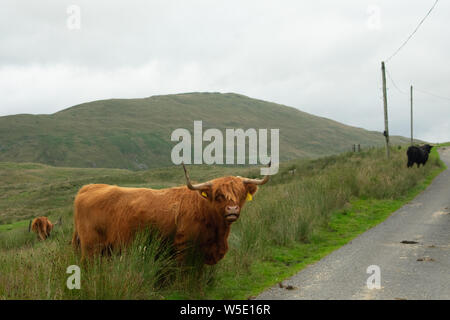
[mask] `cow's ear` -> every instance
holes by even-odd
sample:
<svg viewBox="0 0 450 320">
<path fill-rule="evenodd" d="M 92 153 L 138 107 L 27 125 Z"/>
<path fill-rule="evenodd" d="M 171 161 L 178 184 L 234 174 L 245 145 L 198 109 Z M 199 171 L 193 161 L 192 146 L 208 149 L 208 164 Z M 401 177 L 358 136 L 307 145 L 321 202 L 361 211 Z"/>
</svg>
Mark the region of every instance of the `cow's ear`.
<svg viewBox="0 0 450 320">
<path fill-rule="evenodd" d="M 248 194 L 253 195 L 257 192 L 258 188 L 258 186 L 254 184 L 253 184 L 249 183 L 251 184 L 246 184 L 246 189 Z"/>
<path fill-rule="evenodd" d="M 200 190 L 198 190 L 198 191 L 201 196 L 206 199 L 211 200 L 212 200 L 212 189 L 210 188 L 204 188 Z"/>
</svg>

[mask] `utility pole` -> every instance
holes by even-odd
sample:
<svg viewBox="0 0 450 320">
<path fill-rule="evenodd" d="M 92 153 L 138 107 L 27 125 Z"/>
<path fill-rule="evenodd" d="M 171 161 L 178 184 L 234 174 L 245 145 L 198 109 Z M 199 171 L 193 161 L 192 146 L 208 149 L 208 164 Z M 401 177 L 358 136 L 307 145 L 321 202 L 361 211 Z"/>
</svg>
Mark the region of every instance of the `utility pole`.
<svg viewBox="0 0 450 320">
<path fill-rule="evenodd" d="M 413 87 L 411 84 L 410 91 L 411 112 L 411 117 L 410 115 L 411 123 L 411 145 L 413 145 Z"/>
<path fill-rule="evenodd" d="M 382 61 L 381 66 L 382 72 L 383 92 L 384 112 L 385 131 L 384 132 L 386 148 L 386 155 L 388 159 L 390 158 L 389 143 L 389 136 L 388 123 L 387 102 L 386 82 L 385 65 L 384 61 Z"/>
</svg>

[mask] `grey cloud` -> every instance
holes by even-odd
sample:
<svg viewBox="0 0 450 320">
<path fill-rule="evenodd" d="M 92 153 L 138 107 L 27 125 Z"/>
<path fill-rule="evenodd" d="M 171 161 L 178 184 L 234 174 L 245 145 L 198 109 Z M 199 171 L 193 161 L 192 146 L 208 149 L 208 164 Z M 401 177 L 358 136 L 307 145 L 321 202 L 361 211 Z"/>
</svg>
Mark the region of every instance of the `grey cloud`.
<svg viewBox="0 0 450 320">
<path fill-rule="evenodd" d="M 235 92 L 295 107 L 307 112 L 371 130 L 383 130 L 380 62 L 397 49 L 432 5 L 433 1 L 350 0 L 346 1 L 237 1 L 175 0 L 91 1 L 42 1 L 4 0 L 0 14 L 0 115 L 19 113 L 50 113 L 82 102 L 114 97 L 128 98 L 189 91 L 208 91 Z M 449 2 L 440 2 L 433 13 L 406 47 L 386 65 L 401 90 L 407 91 L 410 84 L 444 96 L 449 96 L 450 68 L 448 64 L 450 7 Z M 450 140 L 448 101 L 417 93 L 416 120 L 417 137 L 434 141 Z M 409 97 L 398 92 L 388 79 L 391 134 L 409 135 Z M 81 7 L 82 30 L 71 31 L 66 28 L 66 9 L 71 3 Z M 380 6 L 381 30 L 370 30 L 367 26 L 367 9 L 370 4 Z"/>
</svg>

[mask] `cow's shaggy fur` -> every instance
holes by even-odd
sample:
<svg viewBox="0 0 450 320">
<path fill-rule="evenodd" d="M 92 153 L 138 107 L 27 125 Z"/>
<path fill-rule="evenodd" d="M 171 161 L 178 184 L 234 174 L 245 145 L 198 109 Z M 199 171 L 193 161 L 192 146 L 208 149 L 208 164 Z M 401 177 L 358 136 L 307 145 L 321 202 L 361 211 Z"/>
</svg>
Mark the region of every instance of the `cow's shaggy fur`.
<svg viewBox="0 0 450 320">
<path fill-rule="evenodd" d="M 183 260 L 183 254 L 190 243 L 194 243 L 203 255 L 205 264 L 215 264 L 224 257 L 228 249 L 228 239 L 231 223 L 226 208 L 239 208 L 233 218 L 239 217 L 240 210 L 244 205 L 249 194 L 254 195 L 258 189 L 257 185 L 243 183 L 243 177 L 223 177 L 209 181 L 211 185 L 201 190 L 190 190 L 185 186 L 158 190 L 143 188 L 126 188 L 103 184 L 93 184 L 82 187 L 76 197 L 74 204 L 74 231 L 72 243 L 75 248 L 81 247 L 82 260 L 95 254 L 118 248 L 131 242 L 138 230 L 152 227 L 157 229 L 163 238 L 172 239 L 179 260 Z"/>
<path fill-rule="evenodd" d="M 416 163 L 419 168 L 420 164 L 425 165 L 428 159 L 429 155 L 430 152 L 433 146 L 426 144 L 427 145 L 419 146 L 410 146 L 407 151 L 408 160 L 407 167 L 411 167 Z"/>
</svg>

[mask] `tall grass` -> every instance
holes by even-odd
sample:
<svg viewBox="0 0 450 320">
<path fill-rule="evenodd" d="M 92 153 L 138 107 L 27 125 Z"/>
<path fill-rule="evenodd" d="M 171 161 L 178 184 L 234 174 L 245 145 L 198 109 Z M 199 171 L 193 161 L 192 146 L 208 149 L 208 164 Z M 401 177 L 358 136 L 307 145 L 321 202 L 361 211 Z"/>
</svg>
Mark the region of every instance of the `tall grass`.
<svg viewBox="0 0 450 320">
<path fill-rule="evenodd" d="M 79 265 L 79 253 L 73 251 L 69 244 L 72 228 L 70 221 L 71 211 L 66 212 L 65 224 L 54 232 L 51 238 L 44 242 L 39 241 L 23 227 L 6 232 L 0 232 L 0 298 L 41 299 L 135 299 L 206 298 L 210 292 L 223 285 L 224 281 L 241 285 L 254 270 L 255 261 L 271 261 L 274 248 L 295 246 L 300 243 L 308 243 L 320 229 L 327 227 L 334 212 L 349 207 L 352 199 L 401 199 L 443 165 L 434 150 L 425 167 L 406 168 L 406 149 L 392 148 L 390 161 L 386 161 L 383 149 L 373 149 L 360 153 L 350 153 L 309 161 L 292 161 L 281 166 L 280 171 L 267 185 L 260 187 L 252 202 L 247 203 L 238 222 L 233 225 L 229 240 L 230 250 L 222 261 L 214 267 L 200 265 L 194 251 L 191 256 L 191 263 L 185 266 L 179 266 L 173 257 L 171 247 L 152 232 L 138 235 L 132 245 L 107 257 L 99 257 L 81 266 L 82 272 L 82 290 L 68 290 L 65 284 L 67 279 L 66 268 L 71 264 Z M 221 298 L 234 298 L 231 291 L 222 293 Z M 245 174 L 251 177 L 257 175 L 257 169 L 251 169 Z"/>
<path fill-rule="evenodd" d="M 0 257 L 0 297 L 10 299 L 157 299 L 165 298 L 158 292 L 166 285 L 165 281 L 167 276 L 175 272 L 175 263 L 168 246 L 164 245 L 162 240 L 153 233 L 145 232 L 137 235 L 135 241 L 129 246 L 104 257 L 96 257 L 82 265 L 79 261 L 79 256 L 69 245 L 67 237 L 60 233 L 53 240 L 44 242 L 36 242 L 34 246 L 9 250 L 7 253 L 3 251 Z M 69 290 L 66 286 L 66 281 L 69 275 L 66 271 L 69 265 L 80 265 L 82 269 L 81 278 L 81 290 Z"/>
</svg>

